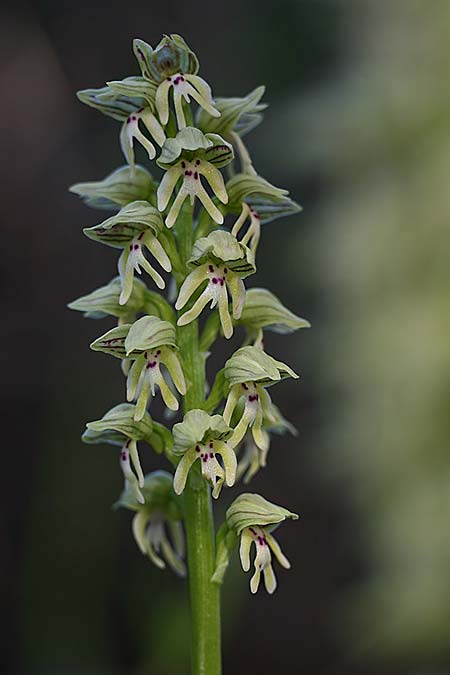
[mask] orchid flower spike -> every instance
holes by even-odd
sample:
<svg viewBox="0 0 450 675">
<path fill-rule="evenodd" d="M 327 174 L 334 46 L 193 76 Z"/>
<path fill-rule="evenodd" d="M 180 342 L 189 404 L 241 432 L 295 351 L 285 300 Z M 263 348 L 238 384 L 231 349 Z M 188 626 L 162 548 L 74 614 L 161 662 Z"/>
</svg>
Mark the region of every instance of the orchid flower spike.
<svg viewBox="0 0 450 675">
<path fill-rule="evenodd" d="M 277 525 L 289 518 L 298 519 L 298 515 L 269 502 L 257 494 L 245 493 L 238 496 L 228 510 L 226 516 L 228 527 L 240 536 L 240 556 L 242 568 L 246 573 L 250 568 L 250 551 L 253 543 L 256 551 L 254 562 L 254 573 L 250 582 L 250 589 L 252 593 L 256 593 L 259 587 L 261 573 L 263 573 L 265 586 L 268 593 L 271 594 L 276 590 L 277 582 L 272 565 L 272 553 L 283 568 L 290 569 L 290 563 L 282 552 L 278 543 L 271 533 Z"/>
<path fill-rule="evenodd" d="M 195 409 L 186 413 L 182 422 L 175 424 L 173 428 L 174 447 L 173 454 L 181 457 L 174 476 L 174 489 L 176 494 L 181 494 L 184 490 L 189 472 L 195 461 L 200 460 L 202 474 L 212 485 L 212 496 L 218 499 L 224 482 L 230 487 L 235 483 L 237 460 L 233 448 L 226 442 L 233 432 L 219 415 L 210 415 L 201 409 Z M 217 459 L 217 455 L 222 457 L 223 467 Z"/>
<path fill-rule="evenodd" d="M 136 442 L 143 439 L 152 444 L 153 423 L 149 413 L 145 414 L 139 422 L 134 420 L 135 406 L 128 404 L 121 404 L 112 408 L 99 420 L 87 423 L 82 438 L 83 442 L 90 444 L 106 443 L 120 447 L 120 465 L 125 481 L 125 489 L 131 491 L 138 502 L 144 504 L 144 499 L 141 489 L 144 485 L 144 478 Z M 133 465 L 134 473 L 131 466 Z"/>
<path fill-rule="evenodd" d="M 89 238 L 123 250 L 118 262 L 118 269 L 121 280 L 122 290 L 119 300 L 120 305 L 126 305 L 133 291 L 134 271 L 141 275 L 141 267 L 150 275 L 157 286 L 161 289 L 165 288 L 165 282 L 159 273 L 149 262 L 143 253 L 143 249 L 147 249 L 166 272 L 170 272 L 172 268 L 171 262 L 161 243 L 158 238 L 164 228 L 163 222 L 159 211 L 144 200 L 138 200 L 126 205 L 115 215 L 93 227 L 85 228 L 84 232 Z"/>
<path fill-rule="evenodd" d="M 123 507 L 135 512 L 132 524 L 132 529 L 135 540 L 142 554 L 148 556 L 149 560 L 159 568 L 163 569 L 168 565 L 177 575 L 182 577 L 186 576 L 186 568 L 184 560 L 185 552 L 185 544 L 183 528 L 181 523 L 182 515 L 179 501 L 174 492 L 172 484 L 173 480 L 172 475 L 165 471 L 156 471 L 145 476 L 142 492 L 145 502 L 144 504 L 136 498 L 134 491 L 129 486 L 125 488 L 114 508 Z"/>
<path fill-rule="evenodd" d="M 242 279 L 255 272 L 256 268 L 253 255 L 250 249 L 236 240 L 230 233 L 223 231 L 214 231 L 206 237 L 198 239 L 193 246 L 191 257 L 188 262 L 190 266 L 195 268 L 186 278 L 181 287 L 175 305 L 176 310 L 181 310 L 200 286 L 205 285 L 202 292 L 191 308 L 180 316 L 177 322 L 179 326 L 185 325 L 196 319 L 209 302 L 212 309 L 218 306 L 220 319 L 224 334 L 227 339 L 233 334 L 233 325 L 229 310 L 228 290 L 231 296 L 233 309 L 233 318 L 236 320 L 240 318 L 245 299 L 245 287 Z"/>
<path fill-rule="evenodd" d="M 225 364 L 224 373 L 229 389 L 228 395 L 223 415 L 225 422 L 230 425 L 233 413 L 239 401 L 244 400 L 243 412 L 233 432 L 230 442 L 234 448 L 242 441 L 246 432 L 250 428 L 255 443 L 261 451 L 267 452 L 269 445 L 268 435 L 263 431 L 263 423 L 275 423 L 276 419 L 272 402 L 266 388 L 287 377 L 299 378 L 297 374 L 288 366 L 281 362 L 276 360 L 257 347 L 253 346 L 246 346 L 237 350 Z"/>
<path fill-rule="evenodd" d="M 167 170 L 157 190 L 158 208 L 161 212 L 166 209 L 177 184 L 181 178 L 181 185 L 170 208 L 165 221 L 167 227 L 171 228 L 175 223 L 185 200 L 189 197 L 192 205 L 196 196 L 213 220 L 218 224 L 222 224 L 224 220 L 223 215 L 214 203 L 202 184 L 201 177 L 205 178 L 217 199 L 224 204 L 228 203 L 228 198 L 223 177 L 218 169 L 232 162 L 233 156 L 233 147 L 217 134 L 205 134 L 193 127 L 187 127 L 177 133 L 176 137 L 167 139 L 163 145 L 161 154 L 157 161 L 158 166 Z"/>
<path fill-rule="evenodd" d="M 121 325 L 109 331 L 91 344 L 93 350 L 108 353 L 121 359 L 130 359 L 134 361 L 127 374 L 127 401 L 137 400 L 134 416 L 134 420 L 139 421 L 145 416 L 150 397 L 156 395 L 156 389 L 159 389 L 165 404 L 170 409 L 176 411 L 179 406 L 178 400 L 166 380 L 161 368 L 163 366 L 177 390 L 183 396 L 186 392 L 186 384 L 181 364 L 177 355 L 177 348 L 174 324 L 154 316 L 144 316 L 134 323 Z"/>
<path fill-rule="evenodd" d="M 78 98 L 84 103 L 122 122 L 120 134 L 120 146 L 133 174 L 135 170 L 134 141 L 139 142 L 145 149 L 150 160 L 154 159 L 156 155 L 156 150 L 154 145 L 142 131 L 140 126 L 140 122 L 158 146 L 162 146 L 166 138 L 163 128 L 154 113 L 156 86 L 142 77 L 128 77 L 123 80 L 108 82 L 106 87 L 98 89 L 88 89 L 77 92 Z"/>
<path fill-rule="evenodd" d="M 195 55 L 183 39 L 178 35 L 174 34 L 169 36 L 165 36 L 154 50 L 144 41 L 136 39 L 133 44 L 135 54 L 144 77 L 157 84 L 155 103 L 161 124 L 165 126 L 169 120 L 169 99 L 170 89 L 173 93 L 173 100 L 178 128 L 180 130 L 186 127 L 186 122 L 183 101 L 189 104 L 191 97 L 207 113 L 214 118 L 221 115 L 214 105 L 211 89 L 207 82 L 197 75 L 199 64 Z"/>
</svg>

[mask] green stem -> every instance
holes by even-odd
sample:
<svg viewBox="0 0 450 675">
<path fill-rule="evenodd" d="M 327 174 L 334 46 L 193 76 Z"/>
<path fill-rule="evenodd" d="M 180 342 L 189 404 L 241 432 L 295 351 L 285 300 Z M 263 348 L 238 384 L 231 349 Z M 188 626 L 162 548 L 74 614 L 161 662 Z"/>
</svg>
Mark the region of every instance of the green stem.
<svg viewBox="0 0 450 675">
<path fill-rule="evenodd" d="M 191 623 L 191 643 L 192 675 L 221 675 L 220 586 L 211 582 L 215 560 L 215 537 L 210 488 L 207 482 L 202 478 L 198 461 L 190 471 L 184 495 L 184 512 L 187 543 L 190 593 Z M 204 406 L 205 396 L 205 363 L 199 349 L 198 323 L 195 321 L 178 329 L 178 344 L 182 355 L 189 387 L 184 398 L 184 412 Z M 179 238 L 180 251 L 184 260 L 188 258 L 192 244 L 192 211 L 189 217 L 186 212 L 177 225 L 177 234 Z"/>
</svg>

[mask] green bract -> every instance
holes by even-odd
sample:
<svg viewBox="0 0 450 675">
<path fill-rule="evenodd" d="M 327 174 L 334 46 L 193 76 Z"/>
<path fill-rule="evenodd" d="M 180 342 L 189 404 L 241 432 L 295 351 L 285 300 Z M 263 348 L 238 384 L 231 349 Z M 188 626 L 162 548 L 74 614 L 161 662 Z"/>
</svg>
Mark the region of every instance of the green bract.
<svg viewBox="0 0 450 675">
<path fill-rule="evenodd" d="M 87 205 L 95 208 L 111 210 L 138 200 L 152 201 L 156 199 L 156 191 L 157 185 L 148 171 L 140 166 L 136 166 L 134 175 L 128 165 L 117 169 L 101 181 L 78 183 L 70 187 L 70 191 L 80 196 Z"/>
</svg>

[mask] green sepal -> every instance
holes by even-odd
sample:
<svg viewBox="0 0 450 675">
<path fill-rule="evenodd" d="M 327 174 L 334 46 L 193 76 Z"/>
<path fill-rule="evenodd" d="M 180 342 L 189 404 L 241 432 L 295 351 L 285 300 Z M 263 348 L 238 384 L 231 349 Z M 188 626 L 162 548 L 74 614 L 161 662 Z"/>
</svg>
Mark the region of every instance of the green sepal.
<svg viewBox="0 0 450 675">
<path fill-rule="evenodd" d="M 114 407 L 110 410 L 99 420 L 87 423 L 85 431 L 82 436 L 82 441 L 89 444 L 93 444 L 108 443 L 114 445 L 122 446 L 126 440 L 130 439 L 135 441 L 142 440 L 149 442 L 153 431 L 153 423 L 149 413 L 146 411 L 143 417 L 140 421 L 135 421 L 134 417 L 135 411 L 135 405 L 126 403 L 122 403 Z"/>
<path fill-rule="evenodd" d="M 108 331 L 95 340 L 90 344 L 90 348 L 94 351 L 97 351 L 111 355 L 117 358 L 123 359 L 127 358 L 127 352 L 125 346 L 125 341 L 132 324 L 121 324 Z"/>
<path fill-rule="evenodd" d="M 268 290 L 263 288 L 252 288 L 247 291 L 244 305 L 239 323 L 253 330 L 258 330 L 264 328 L 280 334 L 286 334 L 294 331 L 300 328 L 310 327 L 310 323 L 306 320 L 297 316 L 292 312 L 286 308 L 276 296 Z"/>
<path fill-rule="evenodd" d="M 268 501 L 260 495 L 252 493 L 243 493 L 237 497 L 229 508 L 226 513 L 226 520 L 229 528 L 235 531 L 238 535 L 246 528 L 254 526 L 258 526 L 262 527 L 269 526 L 269 531 L 280 523 L 289 518 L 297 520 L 300 516 L 282 507 Z"/>
<path fill-rule="evenodd" d="M 194 447 L 198 444 L 204 444 L 210 441 L 218 440 L 225 441 L 232 435 L 232 431 L 225 422 L 221 415 L 210 415 L 203 410 L 197 409 L 188 411 L 185 415 L 182 422 L 175 424 L 172 430 L 174 442 L 173 453 L 176 455 L 182 455 L 189 449 Z"/>
<path fill-rule="evenodd" d="M 262 119 L 261 112 L 268 106 L 259 102 L 266 91 L 264 86 L 259 86 L 243 98 L 215 98 L 214 105 L 221 114 L 221 117 L 213 117 L 200 106 L 197 111 L 196 118 L 197 127 L 205 133 L 217 133 L 226 137 L 233 131 L 242 136 L 260 123 Z"/>
<path fill-rule="evenodd" d="M 191 256 L 187 262 L 193 267 L 202 265 L 209 261 L 221 266 L 226 265 L 229 269 L 243 278 L 255 272 L 256 268 L 253 252 L 249 248 L 238 241 L 231 233 L 221 230 L 215 230 L 207 236 L 196 240 L 192 249 Z"/>
<path fill-rule="evenodd" d="M 238 537 L 236 533 L 233 529 L 230 529 L 226 521 L 220 526 L 216 536 L 216 550 L 215 567 L 211 582 L 218 584 L 222 584 L 229 564 L 230 555 L 238 543 Z"/>
<path fill-rule="evenodd" d="M 142 200 L 138 200 L 128 204 L 121 209 L 117 214 L 92 227 L 84 228 L 83 231 L 90 239 L 110 246 L 116 248 L 123 248 L 127 246 L 131 240 L 138 236 L 143 231 L 150 229 L 155 236 L 163 229 L 164 225 L 160 212 L 146 201 Z"/>
<path fill-rule="evenodd" d="M 129 97 L 134 100 L 137 99 L 142 99 L 143 104 L 142 107 L 149 106 L 153 112 L 154 109 L 155 97 L 157 88 L 156 84 L 143 77 L 137 76 L 133 76 L 120 80 L 116 80 L 107 82 L 107 85 L 110 89 L 113 95 Z"/>
<path fill-rule="evenodd" d="M 149 293 L 144 283 L 138 279 L 135 280 L 130 298 L 126 305 L 119 305 L 119 298 L 121 291 L 121 284 L 120 277 L 115 277 L 108 284 L 97 289 L 90 293 L 75 300 L 67 305 L 70 309 L 84 312 L 85 318 L 101 319 L 111 315 L 127 323 L 134 320 L 137 314 L 144 311 L 150 301 L 147 297 Z"/>
<path fill-rule="evenodd" d="M 156 197 L 157 184 L 153 179 L 150 173 L 143 167 L 136 165 L 134 175 L 128 165 L 119 168 L 107 176 L 101 181 L 78 183 L 70 187 L 69 191 L 80 196 L 88 206 L 99 209 L 112 210 L 118 206 L 124 206 L 136 200 L 154 201 Z"/>
<path fill-rule="evenodd" d="M 149 511 L 161 511 L 168 517 L 173 520 L 180 520 L 182 516 L 180 500 L 175 494 L 173 490 L 173 476 L 169 473 L 162 470 L 158 470 L 146 475 L 144 481 L 144 486 L 140 489 L 145 499 L 145 504 L 138 503 L 131 487 L 124 489 L 119 498 L 113 505 L 113 509 L 124 508 L 134 511 L 146 510 Z"/>
<path fill-rule="evenodd" d="M 268 386 L 287 377 L 292 377 L 296 379 L 299 377 L 291 368 L 282 362 L 278 361 L 259 348 L 254 346 L 245 346 L 237 350 L 227 361 L 224 368 L 225 377 L 228 383 L 229 387 L 246 382 L 253 382 Z"/>
<path fill-rule="evenodd" d="M 128 357 L 132 354 L 137 354 L 164 346 L 169 346 L 176 349 L 176 331 L 174 325 L 168 321 L 164 321 L 154 316 L 144 316 L 138 320 L 129 328 L 124 345 Z"/>
<path fill-rule="evenodd" d="M 150 45 L 142 40 L 138 39 L 133 39 L 133 49 L 144 77 L 159 83 L 175 73 L 182 73 L 197 74 L 199 67 L 198 59 L 195 54 L 188 46 L 182 37 L 176 34 L 165 35 L 154 50 Z"/>
<path fill-rule="evenodd" d="M 78 91 L 77 96 L 81 102 L 91 107 L 96 109 L 106 115 L 122 122 L 133 112 L 143 107 L 145 102 L 143 98 L 126 96 L 115 94 L 109 86 L 99 88 L 91 88 Z"/>
<path fill-rule="evenodd" d="M 216 134 L 204 134 L 198 129 L 194 127 L 187 127 L 180 130 L 174 138 L 167 138 L 162 147 L 160 155 L 156 162 L 161 168 L 167 169 L 182 158 L 189 161 L 195 157 L 209 162 L 218 168 L 225 166 L 233 160 L 234 156 L 233 146 Z"/>
<path fill-rule="evenodd" d="M 288 197 L 289 191 L 274 186 L 260 176 L 251 174 L 239 173 L 232 177 L 226 184 L 226 188 L 229 198 L 228 209 L 233 212 L 240 212 L 242 206 L 242 202 L 245 201 L 255 209 L 260 217 L 261 223 L 267 223 L 277 218 L 290 215 L 301 211 L 302 207 Z"/>
</svg>

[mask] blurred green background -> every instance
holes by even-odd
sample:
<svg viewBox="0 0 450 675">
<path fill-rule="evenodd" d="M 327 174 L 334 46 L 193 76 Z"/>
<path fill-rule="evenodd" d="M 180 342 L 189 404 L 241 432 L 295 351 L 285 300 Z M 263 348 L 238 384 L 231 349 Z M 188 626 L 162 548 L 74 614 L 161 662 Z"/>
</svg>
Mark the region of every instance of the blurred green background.
<svg viewBox="0 0 450 675">
<path fill-rule="evenodd" d="M 267 85 L 267 121 L 248 138 L 258 171 L 304 205 L 304 213 L 266 226 L 259 252 L 259 270 L 251 284 L 269 286 L 289 307 L 312 322 L 313 328 L 288 337 L 268 336 L 266 350 L 288 362 L 303 376 L 300 383 L 286 382 L 274 391 L 275 401 L 300 430 L 299 438 L 276 438 L 271 449 L 268 468 L 255 478 L 250 488 L 301 513 L 303 519 L 280 530 L 280 541 L 294 568 L 280 573 L 276 597 L 252 596 L 235 560 L 226 583 L 224 598 L 224 673 L 335 675 L 442 675 L 450 672 L 450 351 L 449 347 L 450 253 L 450 2 L 444 0 L 304 0 L 155 3 L 46 0 L 0 6 L 0 39 L 2 224 L 3 450 L 5 457 L 2 518 L 7 534 L 0 539 L 1 593 L 4 618 L 1 663 L 3 673 L 186 675 L 188 668 L 189 632 L 186 584 L 153 568 L 139 553 L 131 537 L 129 513 L 113 513 L 110 507 L 122 485 L 116 457 L 109 447 L 81 445 L 82 427 L 121 399 L 122 375 L 110 358 L 89 352 L 88 343 L 110 324 L 85 320 L 64 308 L 69 301 L 107 282 L 115 273 L 115 254 L 84 239 L 80 228 L 99 222 L 99 214 L 84 207 L 66 188 L 75 181 L 99 179 L 123 162 L 117 142 L 118 124 L 78 104 L 73 92 L 136 72 L 130 39 L 137 36 L 155 44 L 163 32 L 181 32 L 199 56 L 203 73 L 217 95 L 243 95 L 262 82 Z M 158 467 L 158 460 L 147 452 L 146 469 Z M 225 506 L 240 488 L 224 492 Z"/>
</svg>

